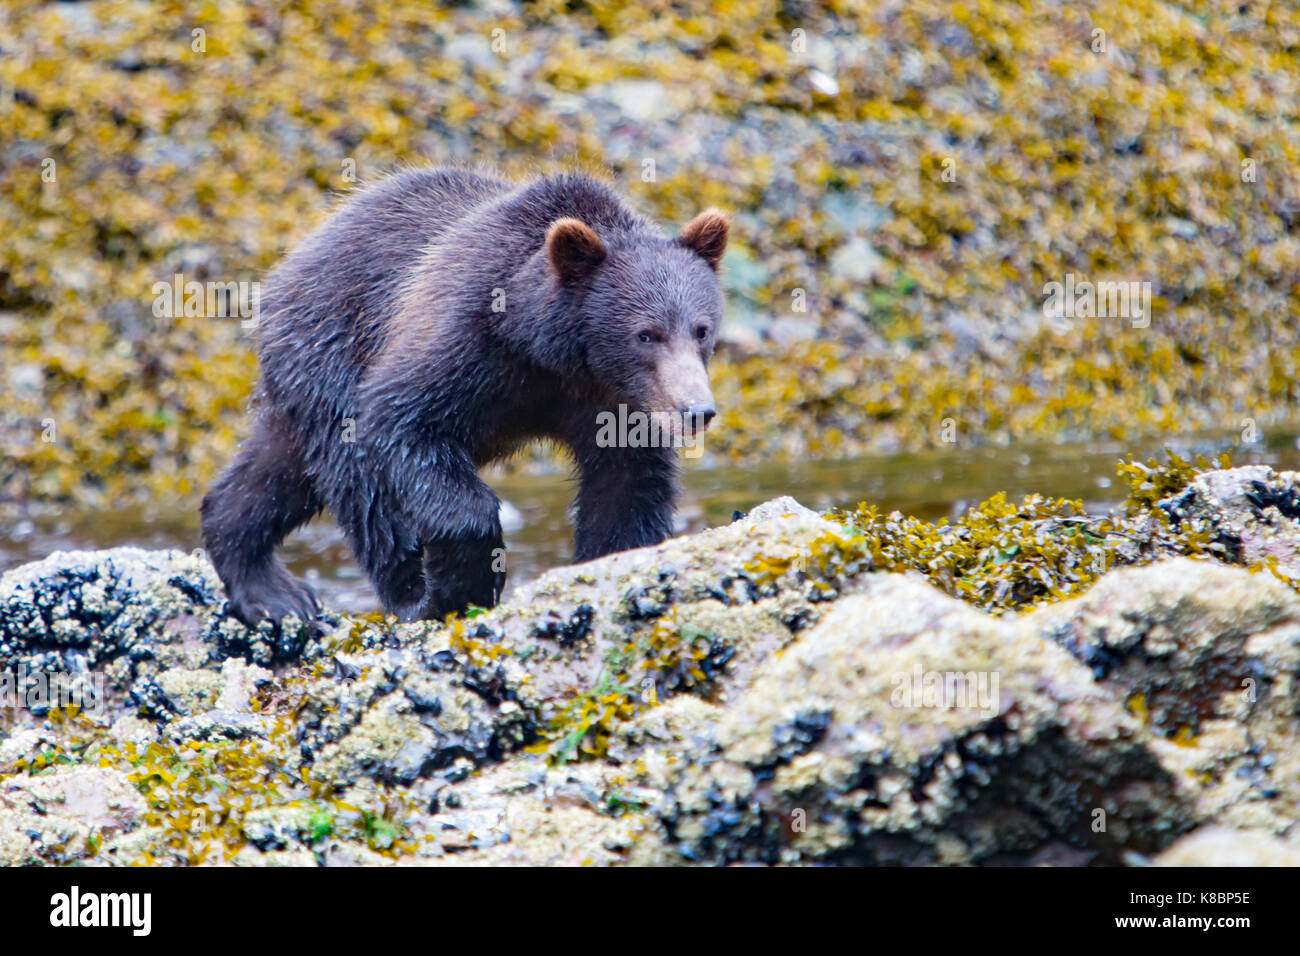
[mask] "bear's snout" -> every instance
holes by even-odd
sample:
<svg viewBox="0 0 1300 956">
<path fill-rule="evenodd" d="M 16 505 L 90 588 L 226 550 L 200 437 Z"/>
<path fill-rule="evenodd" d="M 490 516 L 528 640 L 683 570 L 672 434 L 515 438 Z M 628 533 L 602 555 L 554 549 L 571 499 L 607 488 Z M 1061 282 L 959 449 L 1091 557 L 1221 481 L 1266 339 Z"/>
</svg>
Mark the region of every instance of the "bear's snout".
<svg viewBox="0 0 1300 956">
<path fill-rule="evenodd" d="M 693 404 L 683 410 L 683 416 L 692 430 L 706 430 L 716 414 L 715 404 L 711 401 L 707 403 Z"/>
<path fill-rule="evenodd" d="M 657 400 L 652 403 L 653 407 L 679 415 L 685 425 L 692 429 L 704 430 L 717 414 L 705 364 L 692 346 L 675 348 L 662 363 L 656 376 Z"/>
</svg>

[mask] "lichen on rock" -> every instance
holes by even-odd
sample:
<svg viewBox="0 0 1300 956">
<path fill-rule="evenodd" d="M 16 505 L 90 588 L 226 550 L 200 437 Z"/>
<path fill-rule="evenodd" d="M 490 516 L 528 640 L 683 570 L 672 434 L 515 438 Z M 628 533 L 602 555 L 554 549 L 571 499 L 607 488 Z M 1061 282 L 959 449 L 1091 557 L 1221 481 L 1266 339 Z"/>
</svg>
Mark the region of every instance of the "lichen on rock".
<svg viewBox="0 0 1300 956">
<path fill-rule="evenodd" d="M 640 863 L 1107 864 L 1214 858 L 1229 831 L 1254 833 L 1253 853 L 1286 858 L 1300 779 L 1294 675 L 1300 672 L 1300 597 L 1287 573 L 1300 539 L 1290 504 L 1297 476 L 1253 469 L 1141 468 L 1126 464 L 1135 492 L 1123 514 L 1090 517 L 1122 535 L 1061 535 L 1063 509 L 978 507 L 949 530 L 867 511 L 821 516 L 782 498 L 722 527 L 545 574 L 500 607 L 463 619 L 411 624 L 327 614 L 312 632 L 286 622 L 295 651 L 271 625 L 250 633 L 230 618 L 212 572 L 197 556 L 129 550 L 55 555 L 0 578 L 0 665 L 104 675 L 111 690 L 94 712 L 56 705 L 7 712 L 0 747 L 0 852 L 6 862 L 280 865 Z M 1101 552 L 1106 570 L 1066 587 L 998 592 L 997 583 L 1075 567 Z M 991 566 L 970 545 L 982 534 L 1038 543 Z"/>
</svg>

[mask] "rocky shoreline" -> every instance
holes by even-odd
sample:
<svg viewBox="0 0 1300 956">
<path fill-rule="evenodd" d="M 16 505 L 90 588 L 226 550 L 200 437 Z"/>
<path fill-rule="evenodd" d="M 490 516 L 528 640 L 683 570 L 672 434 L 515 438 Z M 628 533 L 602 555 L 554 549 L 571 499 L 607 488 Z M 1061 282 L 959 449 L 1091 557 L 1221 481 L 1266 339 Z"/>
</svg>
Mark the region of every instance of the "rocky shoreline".
<svg viewBox="0 0 1300 956">
<path fill-rule="evenodd" d="M 326 616 L 318 629 L 247 630 L 225 613 L 221 587 L 203 556 L 132 549 L 58 553 L 0 578 L 0 670 L 15 675 L 65 674 L 88 695 L 82 712 L 11 692 L 0 731 L 0 863 L 261 865 L 464 864 L 1299 864 L 1300 738 L 1295 685 L 1300 669 L 1300 596 L 1287 579 L 1298 564 L 1300 476 L 1254 467 L 1200 473 L 1152 501 L 1150 513 L 1195 529 L 1200 555 L 1148 554 L 1139 565 L 1109 569 L 1076 595 L 1017 614 L 992 614 L 946 593 L 917 572 L 884 573 L 841 518 L 821 516 L 786 498 L 769 502 L 729 525 L 544 575 L 502 607 L 445 624 L 397 625 L 391 619 Z"/>
</svg>

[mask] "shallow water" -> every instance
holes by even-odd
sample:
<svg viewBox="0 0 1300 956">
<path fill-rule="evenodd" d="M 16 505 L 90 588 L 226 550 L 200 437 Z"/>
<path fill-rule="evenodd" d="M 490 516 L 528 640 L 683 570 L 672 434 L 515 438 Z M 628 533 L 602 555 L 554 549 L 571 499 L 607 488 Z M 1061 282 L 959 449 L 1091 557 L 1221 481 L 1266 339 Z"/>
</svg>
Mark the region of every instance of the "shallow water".
<svg viewBox="0 0 1300 956">
<path fill-rule="evenodd" d="M 733 514 L 784 493 L 817 510 L 865 501 L 925 518 L 952 517 L 1000 490 L 1015 502 L 1028 493 L 1083 499 L 1091 511 L 1115 506 L 1124 495 L 1115 478 L 1115 462 L 1134 454 L 1144 460 L 1166 446 L 1184 456 L 1200 453 L 1213 461 L 1221 451 L 1230 451 L 1234 464 L 1266 463 L 1279 468 L 1300 468 L 1299 430 L 1272 433 L 1253 444 L 1242 445 L 1235 434 L 1158 441 L 944 449 L 912 454 L 741 468 L 703 468 L 687 460 L 679 522 L 681 531 L 694 531 L 731 521 Z M 51 551 L 124 545 L 192 550 L 201 546 L 196 510 L 148 513 L 142 509 L 123 509 L 105 513 L 81 514 L 20 522 L 0 530 L 0 571 L 47 556 Z M 508 591 L 567 561 L 572 547 L 566 513 L 574 488 L 566 476 L 560 475 L 488 477 L 500 496 L 518 511 L 506 528 L 509 571 Z M 291 535 L 281 552 L 290 568 L 313 583 L 328 606 L 355 613 L 379 608 L 373 590 L 353 560 L 339 530 L 326 518 Z"/>
</svg>

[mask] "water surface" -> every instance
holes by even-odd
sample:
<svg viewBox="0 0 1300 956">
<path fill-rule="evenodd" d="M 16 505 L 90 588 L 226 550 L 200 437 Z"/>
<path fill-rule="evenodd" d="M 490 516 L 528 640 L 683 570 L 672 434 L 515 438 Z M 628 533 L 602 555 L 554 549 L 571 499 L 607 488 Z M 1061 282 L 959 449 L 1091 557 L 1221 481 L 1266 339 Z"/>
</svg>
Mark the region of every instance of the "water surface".
<svg viewBox="0 0 1300 956">
<path fill-rule="evenodd" d="M 1234 464 L 1265 463 L 1281 468 L 1300 468 L 1296 431 L 1273 433 L 1253 444 L 1240 444 L 1235 434 L 1160 441 L 941 449 L 909 454 L 756 466 L 704 468 L 685 461 L 684 493 L 679 515 L 680 531 L 693 531 L 729 522 L 734 514 L 778 495 L 790 494 L 809 507 L 851 506 L 861 501 L 925 518 L 956 517 L 966 508 L 1002 490 L 1014 501 L 1031 492 L 1082 499 L 1091 511 L 1115 507 L 1125 494 L 1114 478 L 1116 461 L 1131 455 L 1147 458 L 1166 446 L 1183 455 L 1201 453 L 1212 460 L 1222 451 L 1230 451 Z M 194 509 L 162 511 L 124 509 L 25 521 L 0 529 L 0 571 L 48 555 L 51 551 L 124 545 L 191 550 L 201 547 L 197 513 Z M 575 488 L 565 475 L 488 477 L 502 498 L 515 508 L 505 530 L 510 574 L 507 592 L 550 568 L 569 562 L 572 534 L 566 513 Z M 377 597 L 351 556 L 342 535 L 327 517 L 292 534 L 281 551 L 291 570 L 311 581 L 329 606 L 354 613 L 378 609 Z"/>
</svg>

